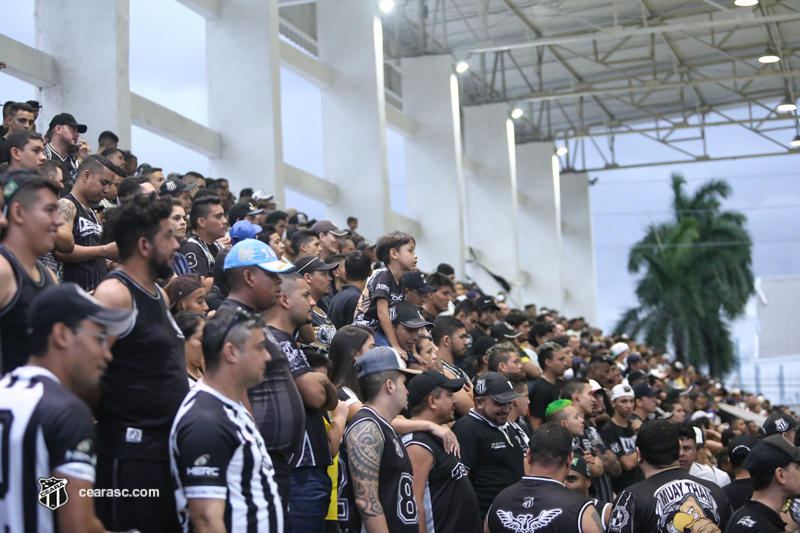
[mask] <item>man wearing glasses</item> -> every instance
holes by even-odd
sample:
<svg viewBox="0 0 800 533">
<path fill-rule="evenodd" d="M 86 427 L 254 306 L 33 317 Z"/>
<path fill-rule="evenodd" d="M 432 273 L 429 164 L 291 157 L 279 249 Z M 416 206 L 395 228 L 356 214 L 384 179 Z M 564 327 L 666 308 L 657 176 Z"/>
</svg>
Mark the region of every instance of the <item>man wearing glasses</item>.
<svg viewBox="0 0 800 533">
<path fill-rule="evenodd" d="M 180 523 L 186 532 L 191 521 L 195 531 L 283 531 L 283 509 L 274 478 L 274 468 L 256 423 L 242 402 L 249 388 L 262 382 L 266 364 L 271 359 L 263 329 L 264 323 L 262 315 L 239 309 L 218 312 L 204 327 L 202 346 L 206 369 L 204 376 L 186 397 L 177 415 L 170 434 L 170 458 L 173 477 L 177 486 L 177 507 Z"/>
<path fill-rule="evenodd" d="M 133 325 L 136 311 L 108 309 L 72 283 L 46 288 L 33 302 L 29 310 L 27 324 L 30 337 L 30 357 L 27 363 L 6 375 L 0 382 L 0 461 L 2 477 L 0 483 L 0 531 L 78 531 L 99 533 L 106 530 L 95 515 L 92 490 L 95 480 L 95 431 L 90 410 L 79 397 L 97 386 L 111 359 L 108 337 L 118 335 Z"/>
<path fill-rule="evenodd" d="M 110 531 L 124 531 L 133 528 L 148 532 L 176 531 L 178 527 L 169 461 L 168 440 L 171 425 L 181 403 L 188 392 L 185 368 L 183 335 L 172 318 L 164 291 L 155 283 L 171 276 L 174 253 L 179 247 L 169 218 L 172 212 L 171 201 L 150 195 L 136 195 L 109 212 L 103 231 L 119 245 L 119 266 L 96 288 L 95 297 L 111 308 L 139 310 L 135 324 L 120 334 L 112 349 L 113 358 L 100 384 L 100 399 L 96 411 L 98 442 L 97 486 L 106 489 L 159 489 L 159 497 L 102 498 L 97 501 L 98 515 Z"/>
</svg>

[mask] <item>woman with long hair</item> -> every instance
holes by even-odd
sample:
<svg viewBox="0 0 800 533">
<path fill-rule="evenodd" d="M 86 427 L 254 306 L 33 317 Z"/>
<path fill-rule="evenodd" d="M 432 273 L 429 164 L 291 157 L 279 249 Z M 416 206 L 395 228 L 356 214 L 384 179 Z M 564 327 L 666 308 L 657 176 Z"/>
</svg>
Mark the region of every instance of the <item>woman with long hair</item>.
<svg viewBox="0 0 800 533">
<path fill-rule="evenodd" d="M 202 313 L 194 311 L 181 311 L 174 316 L 176 323 L 183 334 L 185 339 L 185 358 L 189 384 L 190 388 L 203 376 L 205 366 L 202 349 L 202 336 L 204 327 L 206 322 L 206 318 Z"/>
<path fill-rule="evenodd" d="M 331 342 L 329 354 L 332 365 L 330 372 L 330 379 L 339 392 L 339 399 L 348 403 L 349 411 L 348 419 L 362 407 L 360 390 L 355 363 L 362 354 L 375 347 L 374 336 L 374 330 L 366 326 L 347 325 L 337 331 Z"/>
</svg>

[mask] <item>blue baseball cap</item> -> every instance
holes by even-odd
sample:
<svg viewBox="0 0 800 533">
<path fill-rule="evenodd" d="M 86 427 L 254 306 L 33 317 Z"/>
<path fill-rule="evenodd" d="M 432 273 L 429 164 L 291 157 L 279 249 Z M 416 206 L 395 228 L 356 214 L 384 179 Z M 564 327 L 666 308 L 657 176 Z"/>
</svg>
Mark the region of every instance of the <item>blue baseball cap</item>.
<svg viewBox="0 0 800 533">
<path fill-rule="evenodd" d="M 279 260 L 272 249 L 265 243 L 256 239 L 251 238 L 240 241 L 233 246 L 225 258 L 224 270 L 240 267 L 257 265 L 264 270 L 275 273 L 289 273 L 294 271 L 296 267 L 289 263 Z"/>
<path fill-rule="evenodd" d="M 261 232 L 262 228 L 257 225 L 255 225 L 248 221 L 240 220 L 232 226 L 229 233 L 232 243 L 235 244 L 246 239 L 253 239 L 255 235 Z"/>
</svg>

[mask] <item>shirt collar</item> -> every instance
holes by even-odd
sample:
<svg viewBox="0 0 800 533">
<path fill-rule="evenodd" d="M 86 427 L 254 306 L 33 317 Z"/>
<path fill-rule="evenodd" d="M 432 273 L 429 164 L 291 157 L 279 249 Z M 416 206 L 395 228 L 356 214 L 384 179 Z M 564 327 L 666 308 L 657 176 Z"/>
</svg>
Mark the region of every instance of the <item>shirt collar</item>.
<svg viewBox="0 0 800 533">
<path fill-rule="evenodd" d="M 502 426 L 498 426 L 480 414 L 472 407 L 470 410 L 470 415 L 477 419 L 482 421 L 488 425 L 494 428 L 502 429 L 504 431 L 508 429 L 508 421 L 504 424 Z"/>
<path fill-rule="evenodd" d="M 58 377 L 50 371 L 42 367 L 30 365 L 26 365 L 17 368 L 13 371 L 13 375 L 23 378 L 30 379 L 36 377 L 46 377 L 60 384 L 62 384 Z"/>
</svg>

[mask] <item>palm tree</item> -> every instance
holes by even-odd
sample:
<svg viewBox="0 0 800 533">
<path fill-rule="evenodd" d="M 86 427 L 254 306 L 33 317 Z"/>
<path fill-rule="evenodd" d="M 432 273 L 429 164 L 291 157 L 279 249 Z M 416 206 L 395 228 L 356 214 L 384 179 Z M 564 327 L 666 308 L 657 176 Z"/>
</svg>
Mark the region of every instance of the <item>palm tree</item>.
<svg viewBox="0 0 800 533">
<path fill-rule="evenodd" d="M 652 226 L 644 237 L 630 251 L 629 272 L 643 274 L 638 283 L 636 293 L 640 306 L 625 311 L 614 331 L 640 337 L 648 344 L 659 350 L 673 349 L 677 359 L 698 366 L 707 363 L 710 374 L 715 375 L 728 371 L 734 360 L 729 323 L 743 313 L 748 299 L 754 291 L 754 279 L 751 267 L 752 242 L 745 228 L 746 218 L 740 212 L 722 211 L 721 202 L 731 194 L 730 186 L 722 180 L 711 180 L 689 197 L 684 190 L 685 181 L 681 175 L 673 174 L 672 179 L 674 221 Z"/>
</svg>

